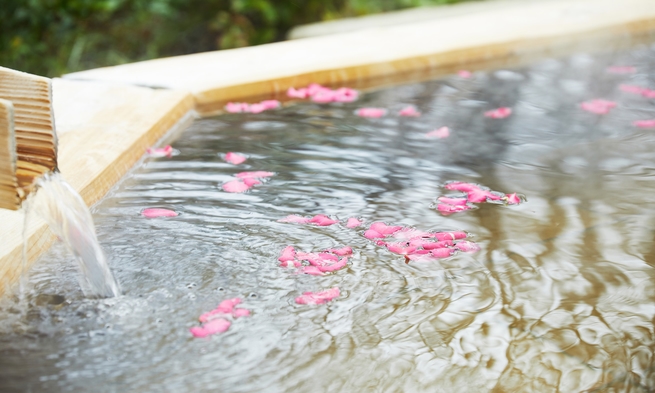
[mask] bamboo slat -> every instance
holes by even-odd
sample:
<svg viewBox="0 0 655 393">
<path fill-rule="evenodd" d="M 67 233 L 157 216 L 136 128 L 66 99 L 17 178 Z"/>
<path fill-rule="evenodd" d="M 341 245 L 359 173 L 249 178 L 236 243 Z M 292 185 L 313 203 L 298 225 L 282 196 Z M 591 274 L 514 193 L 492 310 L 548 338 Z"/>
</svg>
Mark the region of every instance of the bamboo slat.
<svg viewBox="0 0 655 393">
<path fill-rule="evenodd" d="M 15 134 L 15 151 L 16 167 L 15 171 L 19 195 L 26 195 L 29 191 L 35 178 L 47 172 L 54 170 L 57 166 L 57 139 L 52 108 L 52 86 L 51 79 L 0 67 L 0 98 L 11 102 L 13 106 L 13 118 Z"/>
<path fill-rule="evenodd" d="M 16 176 L 16 143 L 14 135 L 14 109 L 12 103 L 6 100 L 0 99 L 0 208 L 12 210 L 17 210 L 20 206 L 20 201 Z"/>
</svg>

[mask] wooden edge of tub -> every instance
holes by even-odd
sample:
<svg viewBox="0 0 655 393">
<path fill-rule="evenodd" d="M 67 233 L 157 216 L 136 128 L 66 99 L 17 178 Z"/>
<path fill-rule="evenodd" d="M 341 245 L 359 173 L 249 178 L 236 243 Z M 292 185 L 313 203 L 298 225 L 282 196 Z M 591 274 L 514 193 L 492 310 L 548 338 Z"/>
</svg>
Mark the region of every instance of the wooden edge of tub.
<svg viewBox="0 0 655 393">
<path fill-rule="evenodd" d="M 190 91 L 195 96 L 197 112 L 204 116 L 220 113 L 228 101 L 254 101 L 266 98 L 287 100 L 286 91 L 289 87 L 301 87 L 314 82 L 334 87 L 346 85 L 365 90 L 402 83 L 420 81 L 452 73 L 462 68 L 473 70 L 523 65 L 540 57 L 562 56 L 579 51 L 591 52 L 616 50 L 653 39 L 655 35 L 655 0 L 550 0 L 534 2 L 503 2 L 503 6 L 495 9 L 484 3 L 477 4 L 486 12 L 469 12 L 432 21 L 370 29 L 348 33 L 289 41 L 253 47 L 160 59 L 69 74 L 64 78 L 82 80 L 97 80 Z M 476 4 L 465 4 L 470 11 Z"/>
</svg>

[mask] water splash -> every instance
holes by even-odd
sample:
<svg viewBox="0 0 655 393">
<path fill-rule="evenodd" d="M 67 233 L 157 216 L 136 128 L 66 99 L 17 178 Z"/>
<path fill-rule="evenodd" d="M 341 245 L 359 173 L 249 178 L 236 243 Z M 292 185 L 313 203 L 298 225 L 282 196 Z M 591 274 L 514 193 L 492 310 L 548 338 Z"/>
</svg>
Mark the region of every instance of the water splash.
<svg viewBox="0 0 655 393">
<path fill-rule="evenodd" d="M 120 289 L 107 264 L 105 256 L 98 242 L 92 217 L 88 208 L 78 193 L 57 173 L 51 173 L 44 176 L 37 181 L 38 193 L 30 202 L 31 207 L 44 219 L 51 229 L 67 246 L 69 250 L 73 252 L 81 270 L 80 285 L 87 296 L 112 297 L 120 295 Z"/>
</svg>

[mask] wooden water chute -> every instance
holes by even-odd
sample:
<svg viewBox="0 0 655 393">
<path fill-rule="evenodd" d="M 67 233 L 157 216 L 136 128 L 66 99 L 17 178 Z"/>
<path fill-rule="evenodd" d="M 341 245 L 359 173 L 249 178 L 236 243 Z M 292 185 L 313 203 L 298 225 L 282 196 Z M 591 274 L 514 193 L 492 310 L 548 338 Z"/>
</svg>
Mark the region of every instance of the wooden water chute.
<svg viewBox="0 0 655 393">
<path fill-rule="evenodd" d="M 45 173 L 55 170 L 57 166 L 57 143 L 52 106 L 52 86 L 51 79 L 0 67 L 0 208 L 18 210 L 22 201 L 31 191 L 34 181 Z"/>
</svg>

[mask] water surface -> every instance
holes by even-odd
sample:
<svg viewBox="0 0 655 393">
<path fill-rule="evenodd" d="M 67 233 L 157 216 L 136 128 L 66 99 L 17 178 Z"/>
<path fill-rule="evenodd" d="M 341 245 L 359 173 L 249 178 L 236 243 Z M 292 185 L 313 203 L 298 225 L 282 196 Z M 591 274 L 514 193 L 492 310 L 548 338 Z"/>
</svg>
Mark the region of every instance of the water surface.
<svg viewBox="0 0 655 393">
<path fill-rule="evenodd" d="M 99 238 L 124 295 L 102 300 L 85 298 L 78 285 L 75 262 L 62 245 L 54 246 L 30 272 L 29 307 L 24 310 L 12 299 L 2 301 L 0 332 L 0 391 L 101 391 L 342 392 L 528 391 L 537 392 L 618 391 L 643 392 L 655 390 L 653 366 L 655 301 L 655 233 L 655 131 L 631 127 L 631 121 L 655 118 L 655 101 L 619 91 L 620 82 L 655 88 L 655 50 L 641 47 L 615 57 L 579 55 L 563 59 L 550 59 L 521 70 L 475 73 L 471 80 L 455 76 L 366 94 L 355 103 L 320 105 L 306 102 L 259 114 L 232 114 L 198 121 L 172 145 L 181 153 L 171 158 L 146 158 L 93 209 Z M 317 227 L 277 222 L 289 214 L 355 217 L 430 230 L 466 230 L 482 248 L 480 252 L 427 263 L 411 263 L 362 237 L 363 230 L 341 226 Z M 479 209 L 443 217 L 429 206 L 446 191 L 440 185 L 449 180 L 476 182 L 502 192 L 520 192 L 528 201 L 518 206 L 480 205 Z M 324 277 L 301 275 L 278 266 L 277 256 L 289 244 L 308 252 L 349 244 L 356 251 L 348 268 Z M 241 297 L 253 316 L 236 320 L 228 332 L 205 339 L 192 338 L 187 329 L 198 325 L 197 317 L 226 298 Z M 245 194 L 228 194 L 219 187 L 243 170 L 273 171 L 277 175 Z M 335 287 L 341 288 L 342 296 L 325 306 L 300 306 L 293 301 L 300 293 Z M 579 102 L 596 98 L 615 100 L 619 106 L 603 117 L 580 110 Z M 146 219 L 138 214 L 145 207 L 171 208 L 181 213 L 176 218 Z M 388 108 L 390 114 L 380 119 L 358 118 L 353 111 L 364 106 Z M 502 106 L 513 107 L 513 116 L 502 120 L 486 119 L 482 112 Z M 230 151 L 249 155 L 247 163 L 233 167 L 220 156 Z M 617 75 L 605 72 L 607 65 L 636 65 L 637 74 Z M 410 103 L 424 113 L 420 118 L 402 118 L 395 114 Z M 428 139 L 424 134 L 445 125 L 452 130 L 448 139 Z"/>
</svg>

